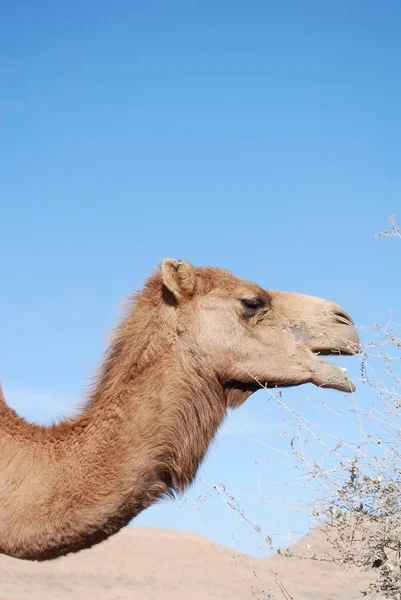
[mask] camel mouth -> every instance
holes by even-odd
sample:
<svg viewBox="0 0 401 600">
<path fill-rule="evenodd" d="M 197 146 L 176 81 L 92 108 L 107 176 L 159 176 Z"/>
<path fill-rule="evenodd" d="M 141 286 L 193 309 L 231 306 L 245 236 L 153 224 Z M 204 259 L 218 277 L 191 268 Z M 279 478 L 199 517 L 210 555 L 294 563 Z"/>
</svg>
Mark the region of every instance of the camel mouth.
<svg viewBox="0 0 401 600">
<path fill-rule="evenodd" d="M 300 366 L 300 377 L 290 376 L 286 378 L 285 371 L 276 379 L 254 379 L 250 381 L 247 376 L 246 381 L 230 380 L 223 385 L 227 389 L 233 389 L 245 393 L 253 393 L 261 389 L 270 389 L 296 387 L 305 383 L 311 383 L 320 388 L 326 388 L 348 393 L 353 393 L 357 389 L 354 381 L 348 376 L 347 369 L 332 362 L 322 357 L 335 356 L 354 356 L 360 352 L 361 347 L 356 328 L 351 321 L 341 314 L 335 316 L 344 320 L 340 323 L 331 324 L 329 328 L 320 329 L 316 335 L 301 341 L 302 346 L 308 350 L 306 356 L 308 357 L 304 364 L 304 367 Z M 298 339 L 306 333 L 300 329 L 296 329 L 296 335 Z"/>
<path fill-rule="evenodd" d="M 360 344 L 356 345 L 350 345 L 347 347 L 337 348 L 339 347 L 324 347 L 311 350 L 315 355 L 320 356 L 353 356 L 357 355 L 360 351 Z"/>
<path fill-rule="evenodd" d="M 346 369 L 322 358 L 328 356 L 354 356 L 360 352 L 361 346 L 357 330 L 352 320 L 347 313 L 337 310 L 334 315 L 335 319 L 329 327 L 325 327 L 309 340 L 307 345 L 315 357 L 312 378 L 312 382 L 319 387 L 335 389 L 347 393 L 355 391 L 356 387 L 354 382 L 348 377 Z"/>
<path fill-rule="evenodd" d="M 332 362 L 326 359 L 320 358 L 323 356 L 354 356 L 360 352 L 360 344 L 358 339 L 354 335 L 352 341 L 343 341 L 342 343 L 329 346 L 316 347 L 312 349 L 312 353 L 316 356 L 316 371 L 312 380 L 315 385 L 322 388 L 329 388 L 348 393 L 355 392 L 356 386 L 354 382 L 347 374 L 347 369 Z"/>
</svg>

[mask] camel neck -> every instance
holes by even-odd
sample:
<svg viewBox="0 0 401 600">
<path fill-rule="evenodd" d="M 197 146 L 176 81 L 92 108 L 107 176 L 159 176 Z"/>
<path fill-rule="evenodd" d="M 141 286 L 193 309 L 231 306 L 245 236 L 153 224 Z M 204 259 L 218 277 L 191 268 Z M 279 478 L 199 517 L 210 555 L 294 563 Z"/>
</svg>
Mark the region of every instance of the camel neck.
<svg viewBox="0 0 401 600">
<path fill-rule="evenodd" d="M 163 496 L 182 490 L 193 481 L 200 463 L 226 412 L 219 386 L 206 386 L 196 373 L 177 364 L 162 365 L 153 364 L 117 390 L 110 387 L 95 389 L 90 402 L 83 414 L 75 419 L 47 428 L 28 424 L 8 408 L 6 423 L 0 433 L 0 470 L 2 481 L 0 492 L 0 552 L 34 560 L 44 560 L 89 547 L 117 532 L 136 515 Z"/>
</svg>

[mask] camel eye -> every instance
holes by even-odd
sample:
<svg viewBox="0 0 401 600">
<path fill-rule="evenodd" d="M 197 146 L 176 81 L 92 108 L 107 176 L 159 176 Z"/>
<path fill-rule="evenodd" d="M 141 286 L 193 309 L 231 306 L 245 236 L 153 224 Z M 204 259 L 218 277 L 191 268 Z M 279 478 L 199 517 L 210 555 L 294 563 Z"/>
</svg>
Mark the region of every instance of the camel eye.
<svg viewBox="0 0 401 600">
<path fill-rule="evenodd" d="M 249 299 L 241 299 L 241 303 L 246 310 L 255 312 L 259 310 L 262 310 L 265 306 L 264 302 L 262 300 L 255 298 L 251 298 Z"/>
</svg>

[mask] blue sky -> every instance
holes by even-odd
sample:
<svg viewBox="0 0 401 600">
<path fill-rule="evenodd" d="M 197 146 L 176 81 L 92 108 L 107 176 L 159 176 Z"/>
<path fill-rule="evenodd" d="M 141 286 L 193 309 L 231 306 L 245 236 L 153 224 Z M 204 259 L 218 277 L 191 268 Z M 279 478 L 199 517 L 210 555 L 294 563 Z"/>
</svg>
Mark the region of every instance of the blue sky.
<svg viewBox="0 0 401 600">
<path fill-rule="evenodd" d="M 0 374 L 9 402 L 24 416 L 42 422 L 65 413 L 72 403 L 80 399 L 103 353 L 107 334 L 118 318 L 120 301 L 139 286 L 160 260 L 168 255 L 227 268 L 266 287 L 309 293 L 337 300 L 361 326 L 386 318 L 388 308 L 400 309 L 399 254 L 392 243 L 374 238 L 390 214 L 401 212 L 401 119 L 401 9 L 398 2 L 348 1 L 219 2 L 180 0 L 58 2 L 40 1 L 7 3 L 1 7 L 2 138 L 1 269 L 2 276 Z M 214 493 L 206 502 L 195 502 L 217 480 L 244 494 L 247 509 L 266 531 L 304 527 L 305 515 L 286 514 L 282 506 L 250 498 L 262 481 L 267 495 L 270 481 L 281 479 L 283 466 L 254 440 L 275 442 L 281 426 L 279 416 L 265 392 L 258 392 L 241 410 L 234 413 L 211 450 L 197 483 L 183 502 L 168 502 L 150 509 L 136 520 L 136 524 L 193 530 L 218 541 L 258 555 L 258 541 Z M 317 391 L 309 386 L 286 392 L 289 401 L 305 401 Z M 281 498 L 294 498 L 307 492 L 274 488 Z M 345 402 L 341 393 L 325 392 L 328 402 Z M 358 361 L 346 360 L 351 373 L 358 377 Z"/>
</svg>

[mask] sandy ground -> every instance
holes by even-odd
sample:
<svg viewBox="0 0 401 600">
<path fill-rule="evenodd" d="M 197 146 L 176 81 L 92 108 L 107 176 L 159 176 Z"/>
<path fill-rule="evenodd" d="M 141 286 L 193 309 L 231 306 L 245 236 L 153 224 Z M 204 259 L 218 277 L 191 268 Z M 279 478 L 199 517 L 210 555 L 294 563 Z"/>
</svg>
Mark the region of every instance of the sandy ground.
<svg viewBox="0 0 401 600">
<path fill-rule="evenodd" d="M 333 564 L 277 555 L 266 559 L 255 559 L 210 542 L 194 534 L 148 528 L 126 528 L 112 538 L 94 548 L 47 563 L 30 563 L 0 555 L 0 600 L 62 600 L 74 598 L 81 600 L 92 600 L 103 598 L 113 600 L 247 600 L 291 600 L 354 600 L 363 598 L 361 591 L 370 580 L 369 575 L 348 571 L 343 571 Z M 298 543 L 296 549 L 299 554 L 308 554 L 307 544 L 321 556 L 327 549 L 327 543 L 321 538 L 319 531 Z M 289 596 L 279 589 L 282 584 Z M 366 598 L 378 600 L 380 596 L 371 596 Z"/>
</svg>

